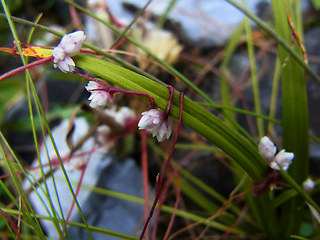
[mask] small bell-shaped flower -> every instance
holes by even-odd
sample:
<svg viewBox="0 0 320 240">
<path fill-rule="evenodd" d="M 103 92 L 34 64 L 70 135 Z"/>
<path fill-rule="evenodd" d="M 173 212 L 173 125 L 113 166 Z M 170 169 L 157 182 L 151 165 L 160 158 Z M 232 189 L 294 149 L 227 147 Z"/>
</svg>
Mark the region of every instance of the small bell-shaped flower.
<svg viewBox="0 0 320 240">
<path fill-rule="evenodd" d="M 261 139 L 259 145 L 259 152 L 268 163 L 270 167 L 271 168 L 277 170 L 284 169 L 282 170 L 287 170 L 289 166 L 292 162 L 292 160 L 294 157 L 294 153 L 287 152 L 286 153 L 284 149 L 279 152 L 279 153 L 275 155 L 277 149 L 272 141 L 266 136 L 262 138 Z"/>
<path fill-rule="evenodd" d="M 65 72 L 73 72 L 75 67 L 75 64 L 71 57 L 79 53 L 81 47 L 86 37 L 83 31 L 75 31 L 75 32 L 65 35 L 61 40 L 57 47 L 54 48 L 52 52 L 54 67 L 58 67 L 61 71 Z"/>
<path fill-rule="evenodd" d="M 165 114 L 162 110 L 158 109 L 152 109 L 150 110 L 142 113 L 142 116 L 138 124 L 139 129 L 143 129 L 147 130 L 151 132 L 153 137 L 157 137 L 157 140 L 160 142 L 170 138 L 172 132 L 171 127 L 168 122 L 165 118 Z"/>
<path fill-rule="evenodd" d="M 315 187 L 315 182 L 311 179 L 310 178 L 306 179 L 303 183 L 303 189 L 307 192 L 311 192 Z"/>
<path fill-rule="evenodd" d="M 93 108 L 102 108 L 106 106 L 109 100 L 111 103 L 113 100 L 113 95 L 109 94 L 108 89 L 108 88 L 101 83 L 93 81 L 89 81 L 86 87 L 87 91 L 91 93 L 91 96 L 87 99 L 92 101 L 90 102 L 89 106 L 90 106 Z"/>
</svg>

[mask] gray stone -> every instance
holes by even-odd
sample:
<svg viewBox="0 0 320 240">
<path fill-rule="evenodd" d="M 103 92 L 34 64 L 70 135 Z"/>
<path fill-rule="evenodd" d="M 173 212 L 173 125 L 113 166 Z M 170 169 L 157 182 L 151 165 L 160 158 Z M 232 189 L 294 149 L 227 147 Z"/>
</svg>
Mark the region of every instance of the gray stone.
<svg viewBox="0 0 320 240">
<path fill-rule="evenodd" d="M 95 138 L 91 137 L 83 143 L 82 147 L 74 153 L 72 158 L 67 160 L 70 150 L 66 142 L 66 135 L 68 128 L 69 120 L 64 120 L 60 125 L 53 129 L 52 134 L 61 158 L 65 161 L 64 166 L 72 185 L 73 191 L 76 191 L 82 171 L 80 166 L 82 162 L 87 162 L 86 168 L 83 178 L 81 187 L 77 198 L 88 224 L 125 234 L 134 235 L 138 236 L 142 228 L 144 211 L 144 206 L 132 202 L 106 196 L 96 193 L 88 189 L 88 187 L 98 187 L 139 197 L 143 197 L 143 192 L 142 175 L 140 169 L 132 159 L 118 160 L 115 156 L 108 154 L 110 146 L 98 146 Z M 48 177 L 46 181 L 51 201 L 56 211 L 57 215 L 61 218 L 61 213 L 59 209 L 59 201 L 65 219 L 68 215 L 73 199 L 61 169 L 54 154 L 54 149 L 48 136 L 45 141 L 46 146 L 41 144 L 40 150 L 41 160 L 44 167 L 44 172 L 49 172 L 49 167 L 47 165 L 49 158 L 54 167 L 54 175 L 56 187 L 59 198 L 57 199 L 52 178 Z M 37 193 L 33 191 L 29 194 L 29 198 L 36 212 L 41 215 L 46 216 L 52 215 L 48 198 L 45 193 L 44 183 L 37 187 Z M 75 143 L 87 133 L 89 126 L 84 118 L 79 118 L 74 121 L 75 129 L 72 136 L 73 143 Z M 30 181 L 24 180 L 24 188 L 29 189 L 30 183 L 34 184 L 35 180 L 41 178 L 38 162 L 36 159 L 31 167 L 36 170 L 30 171 L 29 177 Z M 45 230 L 49 238 L 58 239 L 59 235 L 54 225 L 51 221 L 40 221 Z M 71 239 L 88 239 L 88 235 L 85 229 L 68 227 L 69 235 Z M 78 222 L 82 222 L 77 207 L 74 207 L 69 221 Z M 94 239 L 116 239 L 116 238 L 96 232 L 92 232 Z"/>
<path fill-rule="evenodd" d="M 204 0 L 179 0 L 174 6 L 169 16 L 170 19 L 175 21 L 181 25 L 189 40 L 204 47 L 207 47 L 225 44 L 234 30 L 241 22 L 244 16 L 239 10 L 224 0 L 216 0 L 212 1 Z M 132 4 L 138 8 L 142 8 L 145 5 L 147 1 L 135 0 L 121 0 L 113 1 L 105 0 L 108 4 L 112 13 L 116 19 L 125 19 L 128 23 L 132 20 L 134 15 L 125 9 L 122 5 L 124 3 L 128 3 Z M 157 16 L 161 16 L 164 12 L 171 0 L 154 0 L 147 9 Z M 258 4 L 262 2 L 269 2 L 271 1 L 255 0 L 248 0 L 248 8 L 256 14 L 258 13 Z"/>
</svg>

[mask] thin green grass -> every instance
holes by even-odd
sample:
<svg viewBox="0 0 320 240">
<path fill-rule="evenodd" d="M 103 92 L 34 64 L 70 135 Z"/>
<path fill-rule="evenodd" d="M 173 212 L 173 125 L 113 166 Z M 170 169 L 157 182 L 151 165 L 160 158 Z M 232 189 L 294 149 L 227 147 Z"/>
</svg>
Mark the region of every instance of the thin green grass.
<svg viewBox="0 0 320 240">
<path fill-rule="evenodd" d="M 262 113 L 260 99 L 259 83 L 258 80 L 256 62 L 255 58 L 253 41 L 252 36 L 251 23 L 249 18 L 246 18 L 244 21 L 245 26 L 246 38 L 248 53 L 250 65 L 251 79 L 254 101 L 255 111 L 258 115 Z M 262 119 L 257 119 L 256 123 L 257 123 L 258 134 L 259 138 L 261 138 L 265 135 L 264 132 L 264 128 Z"/>
<path fill-rule="evenodd" d="M 57 148 L 51 135 L 49 125 L 47 121 L 39 100 L 29 72 L 30 71 L 26 70 L 26 85 L 28 100 L 29 111 L 30 115 L 30 119 L 32 126 L 33 133 L 36 150 L 38 155 L 38 159 L 42 170 L 42 166 L 40 159 L 39 149 L 36 132 L 34 125 L 33 111 L 32 106 L 32 100 L 30 92 L 32 91 L 33 97 L 34 97 L 37 110 L 40 115 L 49 134 L 52 143 L 54 147 L 60 163 L 61 168 L 67 182 L 70 191 L 72 195 L 78 209 L 80 215 L 85 225 L 87 226 L 87 224 L 77 199 L 74 193 L 67 174 L 65 170 L 61 159 L 58 152 Z M 24 65 L 26 65 L 26 61 L 22 53 L 21 47 L 19 41 L 15 28 L 14 24 L 11 19 L 9 9 L 8 9 L 4 0 L 1 0 L 2 6 L 4 10 L 13 36 L 17 45 L 18 50 L 20 54 L 21 59 Z M 16 187 L 19 193 L 22 197 L 24 206 L 29 206 L 29 209 L 27 211 L 33 212 L 28 200 L 20 184 L 16 174 L 12 169 L 12 166 L 10 166 L 9 161 L 6 161 L 10 170 L 10 174 L 14 181 Z M 60 227 L 57 224 L 57 216 L 50 197 L 46 183 L 45 186 L 48 195 L 47 195 L 49 202 L 53 215 L 52 221 L 55 226 L 57 231 L 61 238 L 64 237 Z M 38 222 L 37 223 L 38 227 L 35 229 L 38 236 L 44 235 Z M 88 235 L 90 239 L 93 239 L 90 230 L 87 228 Z M 42 172 L 41 172 L 45 183 L 45 177 L 43 170 Z M 62 212 L 60 204 L 59 203 L 60 212 Z M 55 196 L 59 199 L 59 196 Z M 2 135 L 3 140 L 4 142 L 4 138 Z M 57 191 L 54 192 L 57 193 Z"/>
<path fill-rule="evenodd" d="M 306 161 L 309 157 L 308 128 L 308 112 L 306 86 L 304 69 L 300 65 L 295 58 L 292 58 L 282 46 L 279 46 L 279 58 L 282 66 L 281 73 L 282 99 L 283 143 L 284 148 L 288 151 L 294 152 L 295 156 L 292 166 L 290 166 L 289 173 L 299 185 L 307 178 L 309 161 Z M 291 38 L 292 34 L 288 25 L 287 14 L 291 15 L 296 27 L 301 29 L 301 22 L 296 21 L 302 18 L 295 18 L 292 9 L 298 7 L 299 9 L 300 1 L 288 1 L 288 5 L 281 1 L 273 1 L 273 9 L 275 13 L 275 21 L 278 34 L 282 36 L 288 44 L 292 42 Z M 284 231 L 284 236 L 286 237 L 293 233 L 298 233 L 298 227 L 301 223 L 303 213 L 302 208 L 304 201 L 297 196 L 282 207 L 283 214 L 286 215 L 295 212 L 295 218 L 282 218 L 282 224 Z M 298 55 L 302 56 L 299 46 L 295 43 L 292 49 Z"/>
<path fill-rule="evenodd" d="M 241 238 L 247 236 L 259 238 L 286 239 L 290 238 L 303 239 L 298 234 L 306 212 L 306 202 L 320 213 L 320 207 L 302 187 L 302 182 L 308 177 L 309 149 L 309 139 L 320 142 L 319 138 L 309 134 L 305 70 L 320 84 L 320 78 L 304 61 L 300 46 L 296 43 L 292 46 L 292 31 L 288 23 L 287 12 L 291 18 L 301 39 L 303 31 L 300 1 L 296 0 L 272 1 L 275 23 L 275 30 L 252 14 L 248 9 L 233 0 L 226 0 L 248 16 L 232 35 L 224 51 L 224 56 L 220 67 L 221 71 L 220 81 L 221 105 L 217 104 L 189 79 L 167 63 L 159 58 L 142 44 L 128 34 L 134 23 L 145 11 L 150 1 L 142 8 L 128 27 L 123 31 L 97 17 L 84 8 L 72 2 L 64 0 L 67 4 L 111 28 L 118 36 L 114 43 L 115 46 L 123 37 L 144 51 L 176 78 L 181 80 L 189 89 L 193 89 L 207 103 L 195 102 L 185 96 L 182 123 L 212 143 L 205 145 L 200 145 L 195 142 L 190 144 L 176 144 L 176 149 L 191 151 L 206 151 L 224 158 L 234 177 L 236 187 L 229 197 L 225 197 L 209 185 L 192 175 L 189 170 L 180 167 L 178 172 L 181 178 L 181 189 L 184 198 L 198 208 L 199 214 L 163 205 L 161 209 L 162 213 L 174 214 L 183 220 L 192 222 L 187 228 L 208 229 L 215 233 L 231 233 L 233 237 Z M 61 238 L 71 239 L 68 232 L 63 232 L 65 227 L 69 226 L 86 229 L 89 238 L 93 240 L 92 231 L 123 239 L 138 239 L 135 237 L 88 225 L 82 211 L 64 166 L 48 123 L 48 118 L 43 108 L 29 73 L 26 71 L 26 87 L 30 121 L 41 178 L 37 179 L 24 168 L 5 138 L 0 131 L 1 143 L 2 167 L 10 173 L 10 179 L 4 182 L 0 179 L 0 185 L 16 209 L 0 208 L 15 220 L 21 215 L 22 232 L 21 237 L 33 239 L 30 232 L 42 239 L 46 238 L 38 220 L 50 220 Z M 115 54 L 110 54 L 86 42 L 83 46 L 103 55 L 105 59 L 99 59 L 86 54 L 80 54 L 74 57 L 77 66 L 113 84 L 128 90 L 144 92 L 152 96 L 157 106 L 162 110 L 166 108 L 169 95 L 166 86 L 158 79 L 122 59 Z M 269 116 L 262 114 L 258 71 L 250 21 L 254 21 L 260 28 L 271 36 L 279 44 L 273 79 Z M 250 111 L 234 107 L 229 76 L 229 65 L 243 34 L 246 38 L 246 45 L 249 61 L 251 83 L 254 99 L 254 110 Z M 277 138 L 274 128 L 275 123 L 282 128 L 282 146 L 289 152 L 294 152 L 295 157 L 287 173 L 282 170 L 277 173 L 281 176 L 274 182 L 266 183 L 265 189 L 258 196 L 252 195 L 258 185 L 267 181 L 269 168 L 266 162 L 259 153 L 257 140 L 266 134 Z M 83 223 L 66 222 L 56 187 L 61 181 L 66 182 L 75 202 Z M 54 176 L 54 170 L 49 160 L 49 172 L 45 172 L 37 134 L 40 129 L 43 140 L 48 135 L 65 178 L 61 179 Z M 34 24 L 22 19 L 11 17 L 5 1 L 1 0 L 5 14 L 0 16 L 6 18 L 20 54 L 23 64 L 28 63 L 22 55 L 14 22 L 33 27 L 28 38 L 29 42 L 35 29 L 50 32 L 61 38 L 62 34 L 39 24 L 39 16 Z M 45 208 L 47 216 L 40 216 L 35 213 L 29 202 L 26 191 L 21 185 L 21 175 L 25 177 Z M 145 203 L 144 199 L 83 184 L 81 188 L 106 196 L 141 204 Z M 253 136 L 237 122 L 238 113 L 255 117 L 258 136 Z M 176 119 L 179 115 L 179 92 L 175 91 L 170 114 Z M 282 120 L 275 119 L 275 115 L 279 101 L 277 97 L 281 80 Z M 163 25 L 176 1 L 172 0 L 158 22 L 158 27 Z M 167 155 L 150 140 L 148 144 L 152 151 L 165 160 Z M 204 108 L 216 108 L 223 116 L 219 118 Z M 14 233 L 9 224 L 2 218 L 9 229 L 6 233 L 15 238 Z M 271 185 L 280 183 L 281 188 L 276 192 L 270 189 Z M 49 192 L 48 179 L 53 181 L 54 192 Z M 48 146 L 44 146 L 46 158 L 50 156 Z M 69 116 L 71 106 L 63 116 Z M 21 197 L 22 205 L 16 200 Z M 53 199 L 57 199 L 58 205 L 54 204 Z M 250 210 L 243 215 L 246 207 Z M 173 167 L 179 166 L 174 162 Z M 267 130 L 264 123 L 268 124 Z"/>
</svg>

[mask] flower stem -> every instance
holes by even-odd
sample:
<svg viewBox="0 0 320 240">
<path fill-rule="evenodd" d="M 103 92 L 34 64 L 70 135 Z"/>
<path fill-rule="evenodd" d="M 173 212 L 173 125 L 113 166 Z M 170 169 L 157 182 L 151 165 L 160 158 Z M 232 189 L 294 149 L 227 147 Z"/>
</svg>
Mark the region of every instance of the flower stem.
<svg viewBox="0 0 320 240">
<path fill-rule="evenodd" d="M 165 164 L 163 169 L 162 174 L 159 179 L 157 183 L 158 183 L 158 188 L 156 196 L 151 209 L 148 217 L 145 223 L 144 227 L 142 231 L 139 239 L 142 240 L 150 221 L 152 217 L 157 204 L 159 200 L 162 189 L 163 184 L 166 173 L 169 166 L 171 162 L 172 155 L 175 148 L 175 145 L 177 141 L 181 125 L 183 108 L 183 104 L 184 94 L 182 93 L 180 93 L 180 106 L 179 121 L 178 123 L 176 132 L 172 147 L 168 156 L 168 158 Z M 173 93 L 170 94 L 173 95 Z M 170 87 L 169 90 L 170 92 Z"/>
<path fill-rule="evenodd" d="M 38 60 L 26 65 L 20 67 L 12 70 L 0 76 L 0 81 L 1 81 L 9 77 L 14 75 L 27 69 L 29 69 L 35 66 L 43 64 L 52 60 L 52 56 Z"/>
<path fill-rule="evenodd" d="M 165 112 L 164 119 L 166 120 L 168 117 L 170 113 L 172 102 L 174 94 L 174 89 L 173 87 L 169 85 L 170 86 L 165 87 L 169 89 L 169 94 L 170 94 L 167 106 Z"/>
<path fill-rule="evenodd" d="M 10 217 L 10 216 L 5 213 L 7 212 L 4 212 L 1 208 L 0 210 L 0 214 L 3 215 L 4 219 L 5 217 L 9 223 L 14 231 L 16 235 L 17 240 L 20 240 L 21 239 L 20 236 L 18 229 L 13 221 Z"/>
</svg>

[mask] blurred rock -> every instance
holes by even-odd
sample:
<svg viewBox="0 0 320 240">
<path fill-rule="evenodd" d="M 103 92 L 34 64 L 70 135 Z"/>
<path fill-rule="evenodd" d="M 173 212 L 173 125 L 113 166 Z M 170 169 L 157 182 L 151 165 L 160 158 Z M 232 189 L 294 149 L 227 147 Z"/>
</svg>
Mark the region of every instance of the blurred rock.
<svg viewBox="0 0 320 240">
<path fill-rule="evenodd" d="M 120 199 L 114 198 L 96 193 L 92 193 L 85 203 L 83 211 L 89 225 L 91 225 L 129 235 L 139 236 L 144 223 L 143 217 L 144 211 L 143 205 Z M 120 161 L 114 157 L 110 165 L 102 170 L 96 186 L 110 191 L 114 191 L 138 197 L 143 197 L 143 191 L 141 171 L 132 159 L 125 159 L 124 161 Z M 73 239 L 87 239 L 87 234 L 85 229 L 81 228 L 71 228 L 69 232 Z M 93 238 L 96 240 L 103 240 L 120 239 L 115 237 L 109 236 L 96 232 L 92 232 Z M 79 215 L 74 220 L 78 222 L 82 222 Z"/>
<path fill-rule="evenodd" d="M 320 124 L 319 126 L 320 118 L 319 110 L 320 94 L 320 88 L 319 84 L 314 81 L 310 76 L 307 82 L 308 103 L 309 111 L 309 118 L 311 133 L 320 136 Z M 305 38 L 304 42 L 308 55 L 310 65 L 317 74 L 320 75 L 320 64 L 319 60 L 320 56 L 320 44 L 319 40 L 320 32 L 320 27 L 314 28 L 306 32 L 304 38 Z"/>
<path fill-rule="evenodd" d="M 142 175 L 140 169 L 132 159 L 127 159 L 120 161 L 114 156 L 108 154 L 111 145 L 98 145 L 95 138 L 91 137 L 84 142 L 80 149 L 73 153 L 71 159 L 69 156 L 70 150 L 66 141 L 66 135 L 68 131 L 69 120 L 64 120 L 61 124 L 53 129 L 52 132 L 56 146 L 63 161 L 74 192 L 76 191 L 83 169 L 85 169 L 80 189 L 77 198 L 88 224 L 125 234 L 138 236 L 142 228 L 144 211 L 144 206 L 142 205 L 96 193 L 95 193 L 87 187 L 98 187 L 109 190 L 128 194 L 138 197 L 143 197 Z M 63 173 L 60 167 L 49 137 L 45 140 L 46 147 L 42 144 L 40 150 L 41 161 L 44 166 L 43 169 L 46 174 L 49 170 L 48 163 L 51 160 L 54 170 L 55 186 L 50 175 L 46 181 L 52 204 L 60 218 L 59 202 L 65 219 L 66 218 L 73 202 L 73 198 Z M 48 216 L 53 214 L 48 199 L 45 193 L 37 186 L 37 194 L 33 191 L 29 194 L 29 198 L 36 212 L 43 216 Z M 75 128 L 72 137 L 72 141 L 75 145 L 88 131 L 90 127 L 84 118 L 77 118 L 74 123 Z M 59 239 L 59 235 L 54 225 L 51 221 L 40 221 L 49 238 Z M 70 239 L 88 239 L 88 235 L 85 229 L 68 227 L 69 235 Z M 31 167 L 33 169 L 29 178 L 34 185 L 34 179 L 41 180 L 41 173 L 36 159 Z M 69 221 L 76 222 L 83 222 L 76 206 L 74 207 Z M 116 239 L 116 238 L 96 232 L 91 232 L 95 239 Z M 24 189 L 30 188 L 30 182 L 24 180 Z M 59 199 L 57 199 L 54 188 L 56 187 Z M 41 189 L 45 189 L 43 184 L 41 184 Z"/>
<path fill-rule="evenodd" d="M 237 9 L 227 2 L 223 0 L 208 1 L 206 0 L 184 0 L 182 1 L 177 1 L 170 13 L 169 18 L 180 25 L 188 37 L 187 41 L 193 42 L 193 43 L 203 47 L 210 47 L 225 44 L 234 30 L 240 23 L 243 19 L 243 14 Z M 132 20 L 134 15 L 125 8 L 124 8 L 122 3 L 131 4 L 140 9 L 145 5 L 147 1 L 135 0 L 121 0 L 115 1 L 105 0 L 116 19 L 125 19 L 127 23 Z M 157 16 L 161 16 L 165 11 L 171 0 L 154 0 L 147 9 Z M 259 0 L 248 0 L 248 5 L 250 10 L 257 14 L 261 13 L 261 2 L 266 3 L 271 1 Z M 268 6 L 268 4 L 263 6 Z"/>
</svg>

